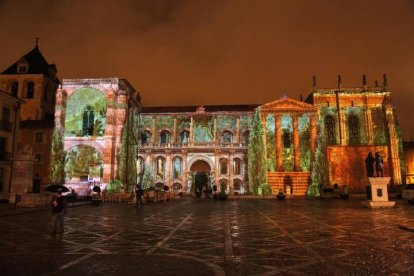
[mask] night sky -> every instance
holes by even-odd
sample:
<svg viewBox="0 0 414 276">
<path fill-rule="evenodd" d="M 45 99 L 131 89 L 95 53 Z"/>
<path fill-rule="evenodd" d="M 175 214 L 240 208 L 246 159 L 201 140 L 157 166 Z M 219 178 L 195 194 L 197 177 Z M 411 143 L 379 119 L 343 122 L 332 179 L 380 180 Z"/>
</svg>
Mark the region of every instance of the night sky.
<svg viewBox="0 0 414 276">
<path fill-rule="evenodd" d="M 341 74 L 344 87 L 361 86 L 362 74 L 366 74 L 369 85 L 373 85 L 376 79 L 382 84 L 382 74 L 386 73 L 405 139 L 414 138 L 414 94 L 414 0 L 350 0 L 344 1 L 324 0 L 263 0 L 253 1 L 179 0 L 163 1 L 140 0 L 120 1 L 90 0 L 86 1 L 74 0 L 63 1 L 43 0 L 24 1 L 0 0 L 0 70 L 4 70 L 33 48 L 35 37 L 40 37 L 40 49 L 50 63 L 57 63 L 59 78 L 119 77 L 128 79 L 141 94 L 143 106 L 162 106 L 224 104 L 253 104 L 271 101 L 285 95 L 298 100 L 301 93 L 304 98 L 311 92 L 313 75 L 317 76 L 318 87 L 336 87 L 337 75 Z"/>
</svg>

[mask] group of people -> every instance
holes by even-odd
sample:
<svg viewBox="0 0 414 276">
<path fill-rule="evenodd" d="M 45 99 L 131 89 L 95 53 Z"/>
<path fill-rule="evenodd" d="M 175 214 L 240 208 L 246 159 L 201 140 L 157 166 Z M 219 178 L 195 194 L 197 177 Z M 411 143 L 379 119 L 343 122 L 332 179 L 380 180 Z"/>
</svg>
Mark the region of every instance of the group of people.
<svg viewBox="0 0 414 276">
<path fill-rule="evenodd" d="M 365 162 L 367 174 L 368 177 L 374 177 L 374 163 L 375 165 L 376 177 L 383 177 L 384 175 L 383 164 L 383 160 L 379 152 L 376 152 L 375 154 L 375 158 L 372 152 L 369 152 L 367 158 L 366 156 Z"/>
</svg>

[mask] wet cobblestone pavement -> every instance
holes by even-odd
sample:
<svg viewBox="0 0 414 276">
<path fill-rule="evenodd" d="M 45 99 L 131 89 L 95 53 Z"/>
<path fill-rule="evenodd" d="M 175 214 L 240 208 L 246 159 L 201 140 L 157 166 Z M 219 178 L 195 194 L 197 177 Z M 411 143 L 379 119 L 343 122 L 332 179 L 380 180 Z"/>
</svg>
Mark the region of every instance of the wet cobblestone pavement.
<svg viewBox="0 0 414 276">
<path fill-rule="evenodd" d="M 272 200 L 234 200 L 225 202 L 203 201 L 184 199 L 165 203 L 147 204 L 138 210 L 131 204 L 106 204 L 99 206 L 87 205 L 69 209 L 65 222 L 65 234 L 58 236 L 50 235 L 50 213 L 45 210 L 0 216 L 0 275 L 218 275 L 379 275 L 414 275 L 414 231 L 414 207 L 398 200 L 396 208 L 377 210 L 363 208 L 358 200 L 301 200 L 297 199 L 280 202 Z"/>
</svg>

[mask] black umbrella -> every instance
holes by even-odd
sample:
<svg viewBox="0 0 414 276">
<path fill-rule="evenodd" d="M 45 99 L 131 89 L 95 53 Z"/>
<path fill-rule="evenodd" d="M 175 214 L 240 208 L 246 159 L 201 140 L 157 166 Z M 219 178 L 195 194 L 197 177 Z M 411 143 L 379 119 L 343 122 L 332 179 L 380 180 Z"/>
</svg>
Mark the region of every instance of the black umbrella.
<svg viewBox="0 0 414 276">
<path fill-rule="evenodd" d="M 65 192 L 69 192 L 69 189 L 66 187 L 62 185 L 58 184 L 52 184 L 45 188 L 45 191 L 52 192 L 54 193 L 60 191 L 63 193 Z"/>
<path fill-rule="evenodd" d="M 101 188 L 98 186 L 94 186 L 92 190 L 94 191 L 92 192 L 100 193 L 101 192 Z"/>
</svg>

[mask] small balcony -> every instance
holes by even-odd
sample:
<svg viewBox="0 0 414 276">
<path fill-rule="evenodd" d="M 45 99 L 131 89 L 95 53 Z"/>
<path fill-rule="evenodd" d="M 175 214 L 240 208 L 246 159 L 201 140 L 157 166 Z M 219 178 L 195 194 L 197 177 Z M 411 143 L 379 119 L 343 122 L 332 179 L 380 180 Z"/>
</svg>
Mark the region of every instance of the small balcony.
<svg viewBox="0 0 414 276">
<path fill-rule="evenodd" d="M 6 120 L 0 120 L 0 130 L 7 131 L 11 131 L 12 129 L 12 123 Z"/>
<path fill-rule="evenodd" d="M 147 149 L 221 149 L 225 148 L 242 149 L 247 149 L 247 144 L 245 143 L 226 143 L 220 142 L 218 143 L 172 143 L 154 144 L 150 143 L 146 144 L 138 144 L 138 149 L 142 149 L 140 150 Z"/>
</svg>

